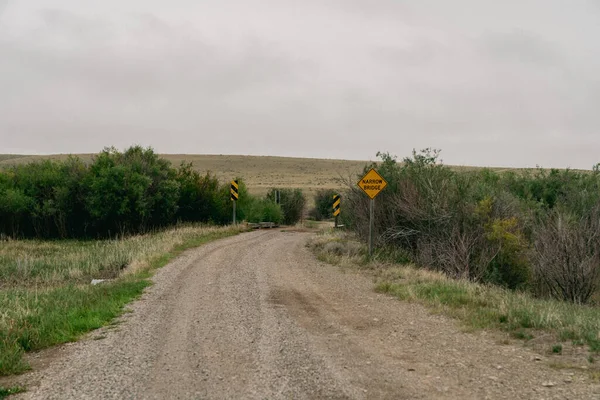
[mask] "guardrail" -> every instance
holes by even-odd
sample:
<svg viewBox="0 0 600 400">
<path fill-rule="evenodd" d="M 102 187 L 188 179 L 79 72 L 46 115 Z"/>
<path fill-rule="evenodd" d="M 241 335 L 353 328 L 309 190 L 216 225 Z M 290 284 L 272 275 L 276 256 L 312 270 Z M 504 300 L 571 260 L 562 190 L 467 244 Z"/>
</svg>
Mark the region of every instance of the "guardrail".
<svg viewBox="0 0 600 400">
<path fill-rule="evenodd" d="M 272 222 L 262 222 L 260 223 L 248 223 L 248 227 L 252 229 L 268 229 L 280 227 L 278 226 L 280 225 Z"/>
</svg>

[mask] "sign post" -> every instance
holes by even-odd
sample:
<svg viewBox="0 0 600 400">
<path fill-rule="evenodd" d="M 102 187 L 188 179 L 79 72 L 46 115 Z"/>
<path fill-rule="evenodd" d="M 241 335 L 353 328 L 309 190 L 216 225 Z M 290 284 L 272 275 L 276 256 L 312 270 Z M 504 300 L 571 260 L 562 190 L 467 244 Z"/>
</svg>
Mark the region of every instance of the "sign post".
<svg viewBox="0 0 600 400">
<path fill-rule="evenodd" d="M 339 194 L 335 194 L 334 196 L 333 194 L 333 214 L 335 218 L 335 228 L 339 227 L 338 226 L 338 217 L 341 211 L 341 197 Z"/>
<path fill-rule="evenodd" d="M 362 179 L 358 181 L 357 185 L 370 197 L 369 213 L 369 256 L 372 256 L 373 248 L 374 215 L 374 199 L 387 185 L 387 183 L 383 177 L 373 168 L 364 175 Z"/>
<path fill-rule="evenodd" d="M 234 226 L 236 223 L 236 205 L 237 201 L 239 198 L 239 185 L 237 180 L 233 180 L 232 182 L 231 180 L 230 193 L 230 198 L 233 203 L 233 215 L 232 220 Z"/>
<path fill-rule="evenodd" d="M 374 203 L 375 201 L 373 197 L 369 202 L 370 203 L 370 207 L 369 213 L 370 217 L 369 222 L 369 240 L 368 247 L 369 255 L 371 258 L 373 251 L 373 241 L 374 219 Z"/>
</svg>

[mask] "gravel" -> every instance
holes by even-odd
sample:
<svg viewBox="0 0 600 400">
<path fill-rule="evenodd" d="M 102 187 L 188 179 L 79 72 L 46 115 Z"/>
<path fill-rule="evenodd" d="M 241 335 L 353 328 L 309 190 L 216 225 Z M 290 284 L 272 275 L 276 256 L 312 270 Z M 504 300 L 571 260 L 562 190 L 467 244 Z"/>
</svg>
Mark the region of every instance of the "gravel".
<svg viewBox="0 0 600 400">
<path fill-rule="evenodd" d="M 536 354 L 522 346 L 500 345 L 483 333 L 464 333 L 453 320 L 432 314 L 418 305 L 404 303 L 372 291 L 373 283 L 366 277 L 317 262 L 305 246 L 307 233 L 271 231 L 257 231 L 214 242 L 189 251 L 155 274 L 154 283 L 115 325 L 96 331 L 80 342 L 64 347 L 48 366 L 29 375 L 29 392 L 15 397 L 26 399 L 296 399 L 330 398 L 335 399 L 600 399 L 600 386 L 584 374 L 551 369 L 546 362 L 535 361 Z"/>
</svg>

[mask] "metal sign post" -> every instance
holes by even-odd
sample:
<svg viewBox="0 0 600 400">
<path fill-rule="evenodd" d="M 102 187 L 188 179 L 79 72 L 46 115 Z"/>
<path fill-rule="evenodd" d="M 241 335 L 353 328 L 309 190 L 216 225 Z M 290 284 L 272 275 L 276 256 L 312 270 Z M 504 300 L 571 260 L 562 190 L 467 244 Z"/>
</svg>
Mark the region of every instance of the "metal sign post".
<svg viewBox="0 0 600 400">
<path fill-rule="evenodd" d="M 388 185 L 384 178 L 372 168 L 357 184 L 370 198 L 369 213 L 369 245 L 368 243 L 369 256 L 372 256 L 373 250 L 374 215 L 374 198 Z"/>
<path fill-rule="evenodd" d="M 370 200 L 370 214 L 369 212 L 370 217 L 369 228 L 369 241 L 368 245 L 369 255 L 371 258 L 373 251 L 373 241 L 374 219 L 374 205 L 375 201 L 374 198 Z"/>
<path fill-rule="evenodd" d="M 335 218 L 335 228 L 339 227 L 338 226 L 338 218 L 341 211 L 341 197 L 339 194 L 335 194 L 334 196 L 333 194 L 333 214 Z"/>
</svg>

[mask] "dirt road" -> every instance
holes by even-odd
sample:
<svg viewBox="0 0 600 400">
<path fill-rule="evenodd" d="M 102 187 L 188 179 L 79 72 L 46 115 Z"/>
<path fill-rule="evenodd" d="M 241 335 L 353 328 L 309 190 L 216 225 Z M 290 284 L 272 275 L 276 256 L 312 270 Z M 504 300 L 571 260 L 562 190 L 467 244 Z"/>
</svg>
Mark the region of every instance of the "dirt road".
<svg viewBox="0 0 600 400">
<path fill-rule="evenodd" d="M 90 338 L 64 348 L 54 362 L 38 374 L 38 384 L 19 398 L 45 399 L 323 399 L 599 399 L 600 386 L 591 382 L 587 376 L 549 368 L 547 361 L 536 361 L 536 354 L 520 346 L 498 344 L 486 334 L 464 334 L 452 320 L 432 315 L 419 306 L 403 303 L 372 291 L 373 284 L 368 278 L 317 262 L 305 247 L 306 233 L 258 231 L 215 242 L 188 252 L 154 276 L 155 283 L 120 321 L 116 328 L 93 333 Z"/>
</svg>

